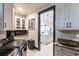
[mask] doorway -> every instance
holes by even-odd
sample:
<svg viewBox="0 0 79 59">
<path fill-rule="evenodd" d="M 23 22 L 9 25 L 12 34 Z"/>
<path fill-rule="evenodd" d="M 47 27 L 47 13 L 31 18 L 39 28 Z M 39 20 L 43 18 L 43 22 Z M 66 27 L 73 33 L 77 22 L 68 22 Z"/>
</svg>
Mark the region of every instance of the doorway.
<svg viewBox="0 0 79 59">
<path fill-rule="evenodd" d="M 46 9 L 40 12 L 39 13 L 39 20 L 38 33 L 38 49 L 41 50 L 42 50 L 43 47 L 44 49 L 46 45 L 46 47 L 50 44 L 51 44 L 51 48 L 49 49 L 52 49 L 52 52 L 51 52 L 53 56 L 54 51 L 53 53 L 53 47 L 54 47 L 53 43 L 55 42 L 55 6 L 53 6 L 51 7 Z"/>
</svg>

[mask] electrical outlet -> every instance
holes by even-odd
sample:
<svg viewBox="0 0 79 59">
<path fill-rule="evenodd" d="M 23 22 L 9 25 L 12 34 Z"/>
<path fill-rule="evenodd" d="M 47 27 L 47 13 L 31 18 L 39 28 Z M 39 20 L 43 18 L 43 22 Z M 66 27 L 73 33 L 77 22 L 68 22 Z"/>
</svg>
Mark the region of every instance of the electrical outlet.
<svg viewBox="0 0 79 59">
<path fill-rule="evenodd" d="M 79 34 L 78 35 L 77 33 L 76 38 L 79 38 Z"/>
</svg>

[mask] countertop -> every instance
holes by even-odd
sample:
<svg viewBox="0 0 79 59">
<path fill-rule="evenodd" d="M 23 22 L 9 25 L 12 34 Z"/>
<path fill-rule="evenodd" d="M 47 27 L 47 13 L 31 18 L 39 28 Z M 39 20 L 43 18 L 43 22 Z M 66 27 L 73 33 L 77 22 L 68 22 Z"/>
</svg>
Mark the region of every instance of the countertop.
<svg viewBox="0 0 79 59">
<path fill-rule="evenodd" d="M 18 36 L 14 36 L 14 39 L 17 40 L 17 39 L 22 40 L 27 40 L 28 39 L 28 35 L 20 35 Z"/>
<path fill-rule="evenodd" d="M 0 56 L 5 56 L 6 54 L 6 56 L 15 54 L 16 53 L 20 53 L 21 52 L 20 48 L 21 49 L 25 46 L 26 42 L 27 41 L 23 40 L 18 39 L 13 41 L 12 41 L 4 45 L 0 46 Z M 0 41 L 0 43 L 1 43 L 1 42 Z M 17 49 L 17 50 L 16 51 L 16 49 Z"/>
<path fill-rule="evenodd" d="M 18 39 L 13 41 L 12 42 L 7 44 L 4 46 L 0 46 L 0 49 L 4 49 L 15 48 L 19 48 L 20 46 L 25 44 L 26 42 L 27 41 L 23 40 Z"/>
<path fill-rule="evenodd" d="M 26 41 L 24 40 L 18 39 L 16 40 L 15 40 L 7 45 L 10 45 L 8 46 L 18 47 L 26 43 Z"/>
<path fill-rule="evenodd" d="M 54 45 L 55 45 L 66 48 L 74 50 L 79 52 L 79 47 L 72 47 L 60 44 L 61 43 L 55 42 Z"/>
</svg>

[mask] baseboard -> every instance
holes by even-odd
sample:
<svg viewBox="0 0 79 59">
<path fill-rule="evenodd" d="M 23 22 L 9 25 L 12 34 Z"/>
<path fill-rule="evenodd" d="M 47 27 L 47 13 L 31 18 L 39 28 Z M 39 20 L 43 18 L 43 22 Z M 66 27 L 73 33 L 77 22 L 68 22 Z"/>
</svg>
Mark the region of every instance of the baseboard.
<svg viewBox="0 0 79 59">
<path fill-rule="evenodd" d="M 49 43 L 46 43 L 47 46 L 49 44 L 54 41 L 50 41 Z"/>
</svg>

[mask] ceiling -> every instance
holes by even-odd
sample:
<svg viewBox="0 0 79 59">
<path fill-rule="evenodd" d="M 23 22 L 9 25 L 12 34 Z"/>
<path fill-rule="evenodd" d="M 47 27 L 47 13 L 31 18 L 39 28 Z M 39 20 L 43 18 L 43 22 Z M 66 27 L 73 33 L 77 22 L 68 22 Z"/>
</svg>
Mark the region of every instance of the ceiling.
<svg viewBox="0 0 79 59">
<path fill-rule="evenodd" d="M 50 3 L 14 3 L 14 5 L 16 9 L 16 13 L 23 14 L 21 15 L 26 15 L 34 11 L 35 11 L 41 7 Z"/>
</svg>

